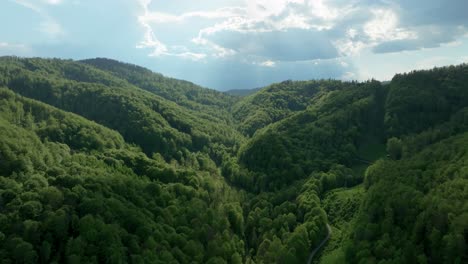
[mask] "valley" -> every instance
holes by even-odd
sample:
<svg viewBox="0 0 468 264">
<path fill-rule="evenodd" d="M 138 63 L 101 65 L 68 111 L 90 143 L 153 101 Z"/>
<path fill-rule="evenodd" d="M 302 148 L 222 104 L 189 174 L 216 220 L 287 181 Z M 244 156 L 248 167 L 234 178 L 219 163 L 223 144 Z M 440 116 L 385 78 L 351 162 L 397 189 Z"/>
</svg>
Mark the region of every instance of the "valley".
<svg viewBox="0 0 468 264">
<path fill-rule="evenodd" d="M 330 80 L 284 81 L 239 96 L 204 88 L 189 82 L 166 77 L 139 66 L 103 58 L 78 61 L 56 59 L 0 57 L 0 255 L 1 263 L 332 263 L 466 263 L 468 259 L 468 64 L 395 75 L 389 84 L 373 80 L 363 82 Z"/>
</svg>

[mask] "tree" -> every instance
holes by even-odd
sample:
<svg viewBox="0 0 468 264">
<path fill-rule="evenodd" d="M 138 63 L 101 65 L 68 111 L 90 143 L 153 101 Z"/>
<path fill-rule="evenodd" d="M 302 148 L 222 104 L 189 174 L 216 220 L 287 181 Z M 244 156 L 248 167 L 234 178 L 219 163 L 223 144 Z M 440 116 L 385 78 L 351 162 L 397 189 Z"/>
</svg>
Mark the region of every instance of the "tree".
<svg viewBox="0 0 468 264">
<path fill-rule="evenodd" d="M 401 140 L 402 139 L 400 139 L 393 137 L 387 140 L 387 152 L 390 158 L 396 160 L 397 160 L 401 159 L 403 152 L 403 144 Z"/>
</svg>

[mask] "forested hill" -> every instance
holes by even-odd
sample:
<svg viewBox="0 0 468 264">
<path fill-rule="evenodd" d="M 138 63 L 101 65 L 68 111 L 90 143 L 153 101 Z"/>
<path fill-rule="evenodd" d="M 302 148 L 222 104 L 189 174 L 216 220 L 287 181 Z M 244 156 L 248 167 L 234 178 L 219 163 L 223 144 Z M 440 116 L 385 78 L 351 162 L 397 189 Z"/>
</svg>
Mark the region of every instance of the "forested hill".
<svg viewBox="0 0 468 264">
<path fill-rule="evenodd" d="M 247 96 L 255 93 L 262 89 L 263 88 L 255 88 L 251 89 L 234 89 L 226 91 L 224 92 L 231 95 L 239 96 L 244 97 L 242 96 Z"/>
<path fill-rule="evenodd" d="M 1 263 L 306 263 L 309 255 L 328 234 L 327 223 L 332 226 L 332 235 L 326 246 L 313 261 L 322 263 L 468 263 L 468 65 L 461 65 L 396 75 L 390 83 L 383 85 L 379 82 L 303 81 L 287 81 L 271 85 L 245 97 L 235 96 L 200 87 L 189 82 L 168 78 L 138 66 L 103 58 L 80 61 L 53 59 L 2 57 L 0 61 L 0 255 Z"/>
<path fill-rule="evenodd" d="M 225 110 L 229 109 L 232 104 L 239 99 L 234 96 L 198 86 L 190 82 L 166 77 L 160 74 L 152 72 L 145 68 L 136 65 L 123 63 L 113 60 L 102 58 L 97 58 L 80 61 L 93 66 L 97 68 L 108 72 L 116 77 L 121 78 L 138 87 L 153 93 L 159 95 L 180 105 L 197 110 L 203 110 L 203 106 L 207 109 Z"/>
<path fill-rule="evenodd" d="M 242 141 L 242 135 L 233 128 L 231 116 L 227 110 L 229 102 L 234 99 L 219 92 L 210 91 L 206 94 L 213 94 L 212 103 L 224 106 L 214 108 L 194 101 L 192 106 L 187 106 L 191 100 L 169 100 L 132 84 L 125 79 L 116 77 L 113 72 L 104 71 L 84 63 L 59 60 L 29 59 L 20 59 L 12 57 L 8 57 L 0 59 L 0 84 L 9 88 L 21 95 L 41 101 L 67 111 L 73 112 L 117 131 L 129 142 L 140 146 L 146 154 L 150 156 L 154 153 L 160 153 L 168 162 L 172 159 L 180 161 L 190 157 L 188 153 L 201 151 L 211 155 L 215 160 L 220 160 L 223 152 L 234 152 Z M 203 90 L 202 88 L 189 86 L 178 89 L 174 89 L 172 98 L 187 98 L 193 89 Z M 153 90 L 159 89 L 163 92 L 169 86 L 178 86 L 174 83 L 182 82 L 162 77 L 159 83 L 167 84 L 161 88 L 158 83 L 152 84 Z M 124 63 L 121 69 L 132 68 Z M 116 63 L 111 61 L 112 65 Z"/>
</svg>

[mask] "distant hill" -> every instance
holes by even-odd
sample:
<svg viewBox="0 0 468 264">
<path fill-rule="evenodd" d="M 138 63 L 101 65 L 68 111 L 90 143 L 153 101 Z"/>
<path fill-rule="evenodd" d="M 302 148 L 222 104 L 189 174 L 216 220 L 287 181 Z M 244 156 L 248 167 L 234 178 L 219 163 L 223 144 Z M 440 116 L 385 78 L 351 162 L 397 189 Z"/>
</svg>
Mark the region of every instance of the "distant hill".
<svg viewBox="0 0 468 264">
<path fill-rule="evenodd" d="M 80 62 L 90 65 L 107 72 L 118 78 L 123 79 L 131 84 L 189 108 L 197 110 L 201 107 L 205 107 L 218 106 L 222 108 L 226 108 L 238 99 L 215 90 L 204 88 L 187 81 L 166 77 L 161 74 L 152 72 L 148 69 L 135 65 L 104 58 L 81 60 Z"/>
<path fill-rule="evenodd" d="M 223 92 L 225 93 L 236 96 L 244 97 L 255 93 L 261 90 L 263 88 L 255 88 L 251 89 L 234 89 Z"/>
<path fill-rule="evenodd" d="M 244 133 L 251 136 L 257 131 L 265 126 L 276 122 L 293 114 L 305 110 L 310 105 L 314 104 L 314 100 L 326 94 L 330 91 L 343 88 L 349 85 L 343 82 L 334 80 L 328 81 L 292 81 L 288 80 L 280 83 L 276 83 L 266 87 L 255 93 L 245 97 L 241 100 L 235 103 L 232 110 L 233 115 L 239 123 L 239 129 Z"/>
</svg>

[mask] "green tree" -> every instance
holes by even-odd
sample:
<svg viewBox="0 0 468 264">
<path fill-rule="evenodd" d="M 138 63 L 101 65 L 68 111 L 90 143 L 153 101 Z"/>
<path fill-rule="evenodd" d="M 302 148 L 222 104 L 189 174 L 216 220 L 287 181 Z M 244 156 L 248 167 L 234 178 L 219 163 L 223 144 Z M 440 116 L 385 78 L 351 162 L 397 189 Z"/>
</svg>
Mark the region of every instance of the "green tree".
<svg viewBox="0 0 468 264">
<path fill-rule="evenodd" d="M 403 144 L 401 140 L 397 138 L 393 137 L 387 140 L 387 152 L 391 159 L 397 160 L 401 159 L 403 152 Z"/>
</svg>

